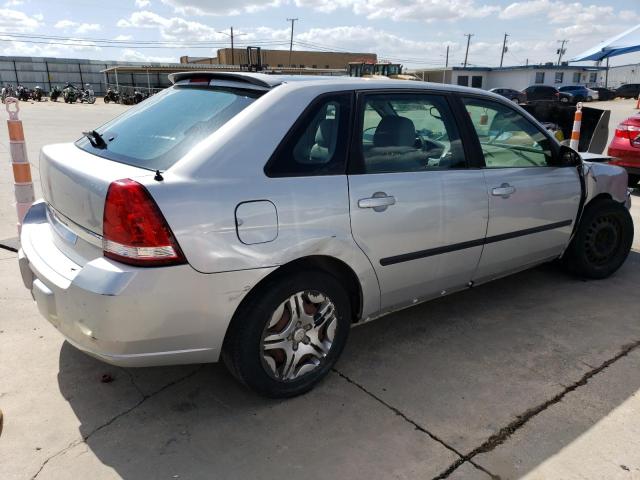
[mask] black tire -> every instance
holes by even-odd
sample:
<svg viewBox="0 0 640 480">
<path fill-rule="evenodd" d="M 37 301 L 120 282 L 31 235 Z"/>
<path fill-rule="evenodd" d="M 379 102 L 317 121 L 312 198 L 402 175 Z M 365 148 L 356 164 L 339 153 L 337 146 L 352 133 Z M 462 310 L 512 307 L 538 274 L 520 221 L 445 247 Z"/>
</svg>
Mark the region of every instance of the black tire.
<svg viewBox="0 0 640 480">
<path fill-rule="evenodd" d="M 104 98 L 104 103 L 107 104 L 109 103 L 109 98 L 107 97 Z"/>
<path fill-rule="evenodd" d="M 337 278 L 322 271 L 307 270 L 289 275 L 276 277 L 251 294 L 240 306 L 229 327 L 223 346 L 222 358 L 229 371 L 240 381 L 255 392 L 268 397 L 277 398 L 285 398 L 300 395 L 310 390 L 328 373 L 337 360 L 346 343 L 351 324 L 350 302 L 345 289 Z M 272 319 L 273 314 L 285 300 L 302 291 L 313 291 L 321 293 L 332 302 L 335 307 L 336 326 L 333 340 L 327 354 L 314 369 L 294 379 L 286 380 L 277 379 L 263 358 L 263 336 Z M 283 318 L 288 310 L 284 309 Z"/>
<path fill-rule="evenodd" d="M 627 258 L 633 241 L 634 231 L 633 222 L 629 211 L 622 205 L 612 200 L 602 199 L 588 205 L 584 212 L 576 233 L 563 258 L 565 265 L 572 271 L 581 276 L 594 279 L 603 279 L 608 277 L 618 270 Z"/>
<path fill-rule="evenodd" d="M 640 181 L 640 175 L 634 174 L 629 174 L 628 177 L 628 186 L 633 188 L 637 186 L 639 181 Z"/>
</svg>

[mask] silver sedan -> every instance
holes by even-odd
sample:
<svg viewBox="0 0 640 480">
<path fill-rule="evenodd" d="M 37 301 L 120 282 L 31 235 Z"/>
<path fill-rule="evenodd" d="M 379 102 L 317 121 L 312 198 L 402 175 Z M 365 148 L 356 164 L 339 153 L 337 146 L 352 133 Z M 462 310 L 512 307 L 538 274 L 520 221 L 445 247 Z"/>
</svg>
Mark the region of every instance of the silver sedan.
<svg viewBox="0 0 640 480">
<path fill-rule="evenodd" d="M 260 74 L 193 72 L 173 75 L 174 85 L 72 143 L 46 146 L 39 157 L 43 199 L 32 206 L 23 225 L 19 260 L 23 279 L 43 315 L 76 347 L 113 365 L 140 366 L 225 361 L 231 372 L 254 391 L 274 397 L 294 396 L 310 389 L 331 369 L 345 345 L 350 327 L 396 310 L 474 286 L 555 259 L 585 278 L 604 278 L 615 272 L 627 258 L 633 234 L 626 174 L 621 168 L 582 160 L 578 154 L 561 145 L 525 111 L 503 97 L 473 89 L 416 82 L 338 78 L 269 76 Z"/>
</svg>

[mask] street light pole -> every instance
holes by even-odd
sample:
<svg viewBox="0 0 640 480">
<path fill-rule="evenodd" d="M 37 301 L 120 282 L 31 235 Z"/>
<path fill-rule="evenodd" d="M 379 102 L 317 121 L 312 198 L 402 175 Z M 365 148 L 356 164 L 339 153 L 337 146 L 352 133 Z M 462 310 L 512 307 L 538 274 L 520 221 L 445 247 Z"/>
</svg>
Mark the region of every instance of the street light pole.
<svg viewBox="0 0 640 480">
<path fill-rule="evenodd" d="M 299 20 L 297 19 L 299 18 L 287 18 L 287 21 L 291 22 L 291 35 L 290 40 L 289 61 L 289 67 L 293 66 L 291 62 L 292 58 L 292 47 L 293 43 L 294 23 Z"/>
</svg>

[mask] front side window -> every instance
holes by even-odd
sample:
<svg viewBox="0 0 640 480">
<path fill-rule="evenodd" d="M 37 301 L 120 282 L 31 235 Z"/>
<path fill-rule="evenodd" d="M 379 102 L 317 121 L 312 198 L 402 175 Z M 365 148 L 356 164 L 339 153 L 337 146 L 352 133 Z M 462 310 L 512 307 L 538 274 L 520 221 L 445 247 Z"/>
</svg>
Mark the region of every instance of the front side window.
<svg viewBox="0 0 640 480">
<path fill-rule="evenodd" d="M 526 118 L 518 112 L 506 106 L 486 100 L 466 98 L 463 101 L 479 139 L 484 156 L 486 168 L 505 168 L 542 167 L 552 165 L 552 145 L 550 140 Z"/>
<path fill-rule="evenodd" d="M 545 77 L 545 72 L 536 72 L 535 77 L 535 82 L 536 84 L 540 84 L 544 83 Z"/>
<path fill-rule="evenodd" d="M 299 176 L 344 174 L 346 169 L 346 161 L 351 99 L 351 94 L 336 94 L 322 97 L 311 106 L 296 123 L 291 133 L 280 147 L 276 151 L 264 169 L 269 176 Z"/>
<path fill-rule="evenodd" d="M 440 96 L 417 94 L 381 94 L 367 96 L 360 114 L 362 128 L 361 132 L 362 170 L 367 173 L 413 172 L 440 169 L 462 168 L 466 166 L 463 150 L 456 126 L 445 98 Z"/>
</svg>

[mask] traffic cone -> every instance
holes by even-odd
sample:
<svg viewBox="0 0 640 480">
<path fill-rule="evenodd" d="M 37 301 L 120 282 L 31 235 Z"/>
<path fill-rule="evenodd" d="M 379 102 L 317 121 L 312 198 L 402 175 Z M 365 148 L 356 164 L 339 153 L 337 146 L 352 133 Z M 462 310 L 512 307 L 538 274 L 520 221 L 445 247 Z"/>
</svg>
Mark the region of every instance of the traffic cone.
<svg viewBox="0 0 640 480">
<path fill-rule="evenodd" d="M 14 178 L 14 189 L 16 201 L 16 208 L 18 219 L 18 234 L 20 234 L 22 224 L 24 217 L 34 201 L 34 190 L 24 137 L 23 125 L 18 115 L 20 109 L 18 99 L 9 96 L 5 101 L 6 107 L 9 117 L 7 122 L 9 134 L 10 146 L 10 153 Z M 11 110 L 11 105 L 15 106 L 15 110 Z"/>
<path fill-rule="evenodd" d="M 640 109 L 640 93 L 639 96 L 638 96 L 636 105 L 635 109 Z"/>
<path fill-rule="evenodd" d="M 576 111 L 574 117 L 574 121 L 571 135 L 570 146 L 573 150 L 578 151 L 579 147 L 580 134 L 582 117 L 582 104 L 583 103 L 579 102 L 576 107 Z"/>
</svg>

